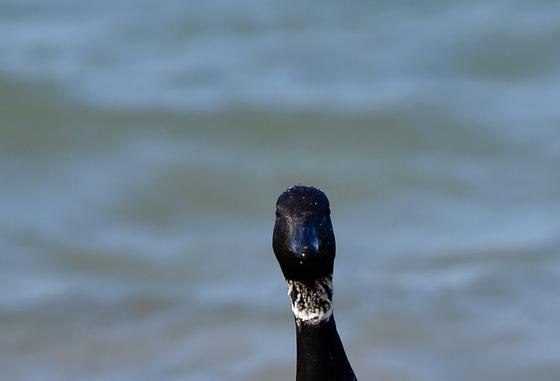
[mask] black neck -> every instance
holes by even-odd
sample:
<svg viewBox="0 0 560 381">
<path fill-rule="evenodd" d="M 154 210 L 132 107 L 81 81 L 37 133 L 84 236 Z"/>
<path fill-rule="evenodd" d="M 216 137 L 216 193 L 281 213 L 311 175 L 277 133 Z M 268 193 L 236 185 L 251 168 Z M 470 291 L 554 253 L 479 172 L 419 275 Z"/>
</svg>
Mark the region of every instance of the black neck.
<svg viewBox="0 0 560 381">
<path fill-rule="evenodd" d="M 356 381 L 356 378 L 345 353 L 342 343 L 338 334 L 333 315 L 329 320 L 316 325 L 306 324 L 303 322 L 296 323 L 297 346 L 297 381 Z"/>
</svg>

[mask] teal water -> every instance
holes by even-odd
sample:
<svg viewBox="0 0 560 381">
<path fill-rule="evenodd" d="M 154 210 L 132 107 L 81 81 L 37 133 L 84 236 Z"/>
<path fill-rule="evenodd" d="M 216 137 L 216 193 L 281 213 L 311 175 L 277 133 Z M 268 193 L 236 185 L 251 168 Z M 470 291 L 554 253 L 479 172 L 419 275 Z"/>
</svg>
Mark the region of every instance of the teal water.
<svg viewBox="0 0 560 381">
<path fill-rule="evenodd" d="M 559 380 L 560 302 L 560 175 L 560 95 L 560 9 L 555 2 L 500 1 L 410 4 L 406 2 L 224 2 L 101 2 L 41 1 L 0 1 L 0 179 L 0 379 L 14 380 L 287 380 L 295 378 L 293 325 L 285 284 L 272 254 L 271 239 L 275 198 L 285 187 L 299 182 L 321 186 L 330 197 L 338 248 L 335 279 L 335 308 L 339 329 L 354 368 L 360 380 L 444 381 L 451 380 Z"/>
</svg>

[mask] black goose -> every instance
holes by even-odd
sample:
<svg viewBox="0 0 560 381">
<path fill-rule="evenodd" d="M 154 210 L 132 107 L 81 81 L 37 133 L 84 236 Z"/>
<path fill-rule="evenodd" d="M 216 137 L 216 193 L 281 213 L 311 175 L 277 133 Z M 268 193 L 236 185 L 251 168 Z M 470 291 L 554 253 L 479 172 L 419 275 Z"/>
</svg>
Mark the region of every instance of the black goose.
<svg viewBox="0 0 560 381">
<path fill-rule="evenodd" d="M 288 189 L 279 196 L 276 206 L 276 217 L 273 235 L 273 249 L 287 283 L 296 325 L 297 353 L 297 362 L 296 381 L 347 381 L 356 379 L 337 331 L 332 311 L 332 278 L 335 254 L 335 239 L 330 217 L 329 201 L 322 191 L 313 187 L 298 185 Z"/>
</svg>

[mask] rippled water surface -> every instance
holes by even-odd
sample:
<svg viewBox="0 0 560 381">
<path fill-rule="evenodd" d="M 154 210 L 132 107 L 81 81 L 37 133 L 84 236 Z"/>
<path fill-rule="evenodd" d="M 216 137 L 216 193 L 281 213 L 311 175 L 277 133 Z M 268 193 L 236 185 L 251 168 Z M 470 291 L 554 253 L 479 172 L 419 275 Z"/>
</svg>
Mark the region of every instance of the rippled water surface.
<svg viewBox="0 0 560 381">
<path fill-rule="evenodd" d="M 275 199 L 284 188 L 298 182 L 321 186 L 331 199 L 338 250 L 335 278 L 335 310 L 341 335 L 359 380 L 416 381 L 557 381 L 560 377 L 560 91 L 560 5 L 553 1 L 430 2 L 238 1 L 126 1 L 0 0 L 0 345 L 0 379 L 15 380 L 294 380 L 295 343 L 286 287 L 270 249 Z"/>
</svg>

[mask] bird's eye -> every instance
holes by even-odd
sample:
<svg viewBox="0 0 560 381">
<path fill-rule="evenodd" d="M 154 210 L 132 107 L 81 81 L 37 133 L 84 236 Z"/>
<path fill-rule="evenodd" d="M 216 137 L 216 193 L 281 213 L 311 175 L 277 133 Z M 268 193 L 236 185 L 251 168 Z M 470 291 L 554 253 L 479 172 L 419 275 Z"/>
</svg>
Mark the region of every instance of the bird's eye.
<svg viewBox="0 0 560 381">
<path fill-rule="evenodd" d="M 280 216 L 280 213 L 277 209 L 275 212 L 276 219 L 277 218 L 281 217 Z"/>
</svg>

